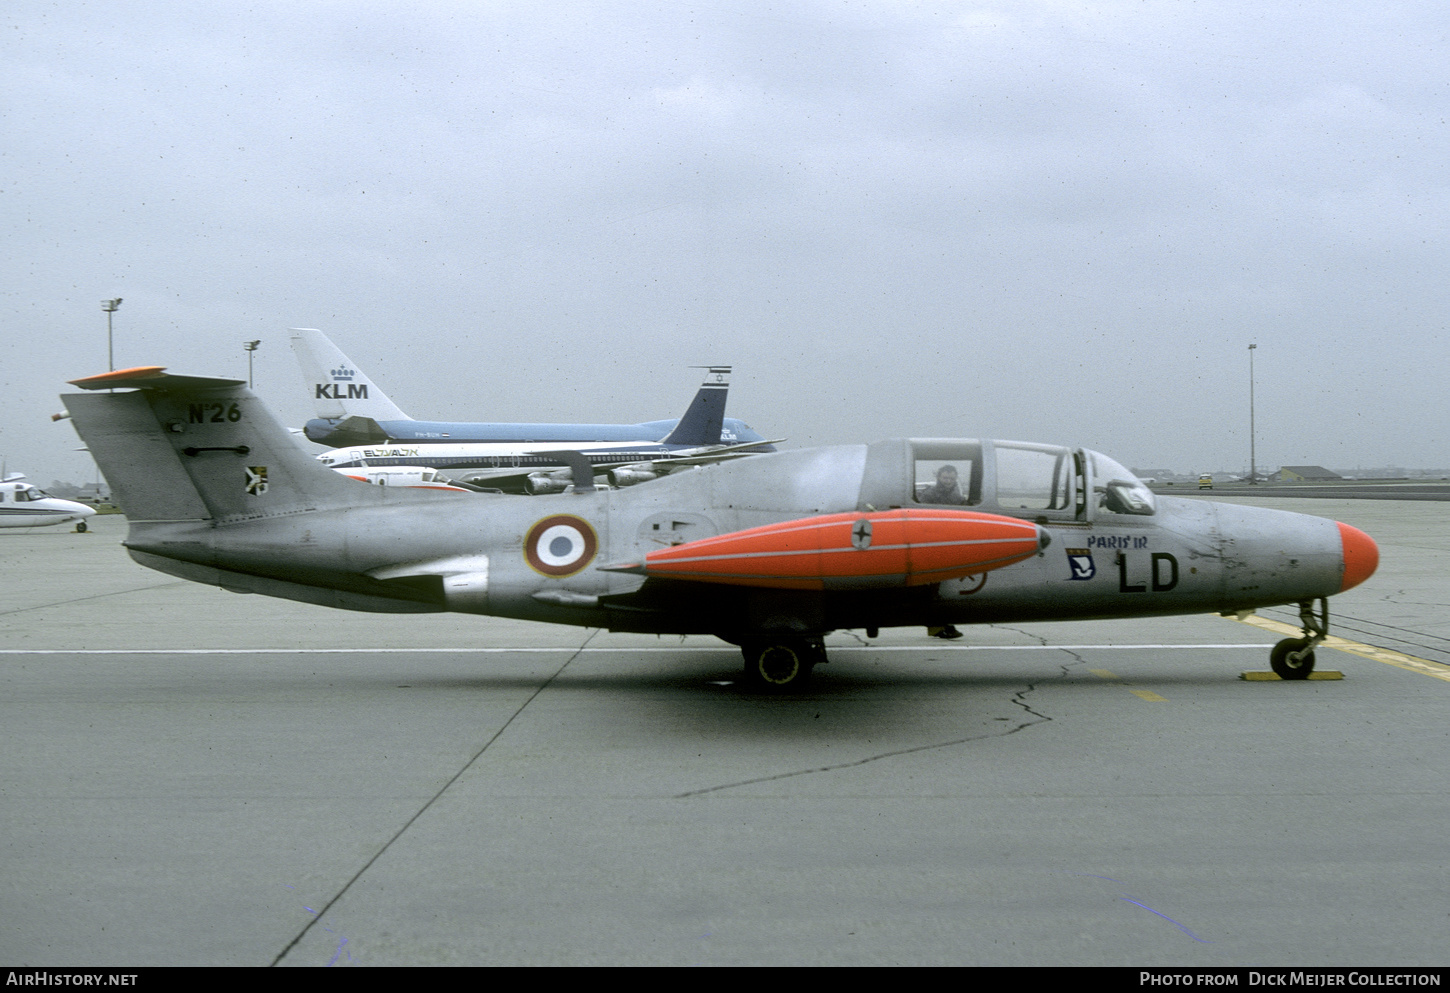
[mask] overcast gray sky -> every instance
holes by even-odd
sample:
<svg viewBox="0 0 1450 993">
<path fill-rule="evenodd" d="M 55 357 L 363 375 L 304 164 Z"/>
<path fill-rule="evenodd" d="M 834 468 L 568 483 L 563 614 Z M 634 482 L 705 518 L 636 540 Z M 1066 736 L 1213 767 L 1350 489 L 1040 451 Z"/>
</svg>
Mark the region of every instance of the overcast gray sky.
<svg viewBox="0 0 1450 993">
<path fill-rule="evenodd" d="M 0 456 L 37 481 L 92 478 L 72 428 L 50 422 L 65 381 L 106 369 L 104 298 L 117 297 L 116 363 L 244 377 L 243 340 L 258 338 L 257 390 L 293 426 L 311 416 L 285 329 L 321 327 L 415 418 L 635 421 L 679 415 L 700 380 L 690 364 L 735 365 L 729 412 L 796 447 L 912 435 L 981 436 L 1085 444 L 1133 465 L 1198 470 L 1248 465 L 1248 347 L 1256 348 L 1258 464 L 1447 466 L 1447 222 L 1450 218 L 1450 8 L 1435 3 L 887 3 L 796 0 L 790 3 L 170 2 L 9 0 L 0 10 L 0 217 L 5 242 L 0 272 Z"/>
</svg>

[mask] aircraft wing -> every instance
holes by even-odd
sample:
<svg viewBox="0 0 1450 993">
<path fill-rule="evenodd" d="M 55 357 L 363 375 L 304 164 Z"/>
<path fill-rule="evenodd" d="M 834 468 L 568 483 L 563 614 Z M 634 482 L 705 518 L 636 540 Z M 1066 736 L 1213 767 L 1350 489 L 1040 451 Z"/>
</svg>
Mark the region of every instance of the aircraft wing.
<svg viewBox="0 0 1450 993">
<path fill-rule="evenodd" d="M 722 447 L 685 456 L 655 459 L 621 458 L 615 460 L 592 462 L 589 467 L 594 477 L 607 477 L 610 483 L 617 486 L 633 485 L 679 470 L 751 455 L 750 449 L 763 445 L 780 443 L 786 439 L 774 439 Z M 573 481 L 572 470 L 567 468 L 522 470 L 514 468 L 463 470 L 449 477 L 455 481 L 462 481 L 484 489 L 523 494 L 561 491 Z M 553 486 L 543 483 L 543 478 L 554 480 Z M 563 452 L 543 453 L 563 457 Z"/>
<path fill-rule="evenodd" d="M 486 492 L 493 491 L 514 494 L 527 494 L 531 492 L 528 486 L 530 475 L 542 471 L 537 469 L 528 471 L 521 471 L 517 469 L 481 469 L 439 470 L 451 482 L 458 485 L 466 485 Z"/>
<path fill-rule="evenodd" d="M 574 482 L 572 467 L 526 469 L 506 468 L 490 469 L 484 468 L 460 470 L 448 475 L 451 481 L 484 490 L 515 494 L 536 494 L 562 491 Z M 644 465 L 636 459 L 619 459 L 621 460 L 590 464 L 591 478 L 607 475 L 627 465 Z M 564 452 L 550 452 L 545 454 L 563 457 Z M 582 461 L 584 456 L 570 452 Z"/>
<path fill-rule="evenodd" d="M 760 453 L 750 451 L 763 445 L 773 445 L 783 443 L 787 439 L 768 439 L 715 448 L 685 456 L 656 460 L 652 464 L 657 464 L 663 467 L 682 467 L 708 464 Z"/>
</svg>

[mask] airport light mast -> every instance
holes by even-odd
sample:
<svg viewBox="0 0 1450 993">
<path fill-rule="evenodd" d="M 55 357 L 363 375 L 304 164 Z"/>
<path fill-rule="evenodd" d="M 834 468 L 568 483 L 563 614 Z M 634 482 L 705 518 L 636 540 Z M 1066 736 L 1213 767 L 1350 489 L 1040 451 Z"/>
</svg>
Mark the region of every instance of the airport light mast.
<svg viewBox="0 0 1450 993">
<path fill-rule="evenodd" d="M 112 322 L 112 316 L 122 303 L 121 297 L 102 301 L 100 306 L 107 316 L 108 340 L 108 370 L 114 371 Z"/>
<path fill-rule="evenodd" d="M 1257 485 L 1257 480 L 1255 450 L 1254 392 L 1254 376 L 1253 361 L 1256 344 L 1250 343 L 1248 347 L 1250 374 L 1250 427 L 1251 463 L 1249 479 L 1250 485 Z"/>
<path fill-rule="evenodd" d="M 246 350 L 248 359 L 248 384 L 250 390 L 253 386 L 253 354 L 261 343 L 259 339 L 244 342 L 244 349 Z"/>
</svg>

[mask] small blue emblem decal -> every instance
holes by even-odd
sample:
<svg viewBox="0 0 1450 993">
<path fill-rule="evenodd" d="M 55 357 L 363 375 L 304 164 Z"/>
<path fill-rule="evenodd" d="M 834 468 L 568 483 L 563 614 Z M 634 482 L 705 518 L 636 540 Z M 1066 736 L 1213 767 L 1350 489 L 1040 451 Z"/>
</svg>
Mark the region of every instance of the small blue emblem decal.
<svg viewBox="0 0 1450 993">
<path fill-rule="evenodd" d="M 1071 570 L 1070 580 L 1091 580 L 1095 575 L 1095 567 L 1090 549 L 1084 548 L 1066 548 L 1066 553 Z"/>
</svg>

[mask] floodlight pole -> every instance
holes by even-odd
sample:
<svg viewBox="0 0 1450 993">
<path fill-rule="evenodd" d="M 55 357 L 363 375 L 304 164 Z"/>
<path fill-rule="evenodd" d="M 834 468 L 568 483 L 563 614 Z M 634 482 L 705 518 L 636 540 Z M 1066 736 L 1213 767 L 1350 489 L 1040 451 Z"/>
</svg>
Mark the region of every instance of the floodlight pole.
<svg viewBox="0 0 1450 993">
<path fill-rule="evenodd" d="M 107 316 L 108 338 L 108 371 L 114 371 L 112 318 L 113 313 L 118 309 L 122 302 L 121 298 L 101 301 L 101 306 Z"/>
<path fill-rule="evenodd" d="M 248 384 L 250 390 L 253 386 L 253 354 L 260 344 L 260 340 L 251 340 L 244 343 L 244 347 L 247 352 L 248 358 Z"/>
<path fill-rule="evenodd" d="M 1251 464 L 1249 481 L 1251 485 L 1257 485 L 1255 442 L 1254 393 L 1254 374 L 1253 361 L 1256 344 L 1249 344 L 1248 348 L 1250 372 L 1250 431 L 1251 453 Z"/>
</svg>

